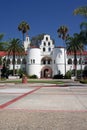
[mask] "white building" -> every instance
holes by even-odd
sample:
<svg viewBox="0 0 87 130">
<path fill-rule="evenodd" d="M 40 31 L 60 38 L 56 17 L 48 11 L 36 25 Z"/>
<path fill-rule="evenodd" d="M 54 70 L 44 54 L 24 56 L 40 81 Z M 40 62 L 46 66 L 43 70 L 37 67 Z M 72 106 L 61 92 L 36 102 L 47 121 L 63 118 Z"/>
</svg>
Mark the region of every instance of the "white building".
<svg viewBox="0 0 87 130">
<path fill-rule="evenodd" d="M 74 58 L 73 54 L 67 54 L 66 49 L 63 47 L 55 47 L 54 43 L 53 42 L 50 37 L 50 35 L 44 35 L 43 41 L 42 39 L 40 46 L 38 47 L 40 48 L 34 47 L 30 47 L 27 52 L 27 71 L 28 75 L 34 75 L 34 74 L 38 76 L 40 78 L 53 77 L 55 75 L 60 73 L 61 74 L 65 75 L 65 73 L 69 70 L 73 70 L 74 68 Z M 81 65 L 81 59 L 80 52 L 77 56 L 77 69 L 81 69 L 82 66 L 83 70 L 86 65 L 86 63 L 83 63 L 83 65 Z M 86 59 L 87 53 L 87 52 L 84 52 L 83 54 L 82 61 L 86 61 L 83 59 Z"/>
<path fill-rule="evenodd" d="M 50 35 L 44 35 L 44 37 L 39 47 L 34 46 L 30 46 L 30 41 L 28 36 L 25 38 L 24 45 L 26 53 L 26 57 L 24 56 L 21 57 L 17 56 L 16 57 L 16 63 L 15 67 L 16 69 L 20 69 L 20 68 L 24 70 L 26 69 L 27 74 L 30 75 L 36 75 L 39 77 L 37 78 L 42 78 L 53 77 L 55 75 L 60 74 L 58 73 L 65 75 L 65 73 L 69 70 L 73 70 L 74 68 L 74 58 L 73 54 L 67 54 L 66 49 L 63 47 L 55 47 L 53 40 L 50 37 Z M 80 53 L 78 53 L 77 58 L 77 68 L 79 71 L 82 67 L 83 70 L 85 66 L 86 68 L 87 61 L 86 63 L 87 57 L 87 51 L 83 52 L 83 53 L 82 57 L 81 56 Z M 9 61 L 9 69 L 13 69 L 12 58 L 12 56 L 11 55 L 9 59 L 5 54 L 7 60 Z M 81 64 L 81 59 L 82 58 L 82 65 Z"/>
</svg>

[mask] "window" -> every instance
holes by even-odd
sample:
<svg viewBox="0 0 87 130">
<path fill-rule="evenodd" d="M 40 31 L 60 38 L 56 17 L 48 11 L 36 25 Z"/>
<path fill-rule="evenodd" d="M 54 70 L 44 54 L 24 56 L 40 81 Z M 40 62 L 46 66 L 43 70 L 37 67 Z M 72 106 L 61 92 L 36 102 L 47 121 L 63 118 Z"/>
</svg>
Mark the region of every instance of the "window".
<svg viewBox="0 0 87 130">
<path fill-rule="evenodd" d="M 72 64 L 72 59 L 68 59 L 68 64 Z"/>
<path fill-rule="evenodd" d="M 32 58 L 31 60 L 31 65 L 32 63 Z"/>
<path fill-rule="evenodd" d="M 50 46 L 48 49 L 49 53 L 51 50 Z"/>
<path fill-rule="evenodd" d="M 10 64 L 10 59 L 7 59 L 7 65 Z"/>
<path fill-rule="evenodd" d="M 26 60 L 25 57 L 22 61 L 22 64 L 26 64 Z"/>
<path fill-rule="evenodd" d="M 12 58 L 12 64 L 16 64 L 16 59 L 14 62 Z"/>
<path fill-rule="evenodd" d="M 51 62 L 51 60 L 48 60 L 48 64 L 52 63 Z"/>
<path fill-rule="evenodd" d="M 46 46 L 46 43 L 44 41 L 44 46 Z"/>
<path fill-rule="evenodd" d="M 50 46 L 50 42 L 48 42 L 48 46 Z"/>
<path fill-rule="evenodd" d="M 48 37 L 46 37 L 46 41 L 48 41 Z"/>
<path fill-rule="evenodd" d="M 74 59 L 73 63 L 76 65 L 77 63 L 77 59 Z"/>
<path fill-rule="evenodd" d="M 43 60 L 43 64 L 46 64 L 46 62 L 47 61 Z"/>
<path fill-rule="evenodd" d="M 33 59 L 33 63 L 35 64 L 35 59 Z"/>
<path fill-rule="evenodd" d="M 43 48 L 43 52 L 45 52 L 45 48 Z"/>
<path fill-rule="evenodd" d="M 17 59 L 17 64 L 21 64 L 21 60 L 19 59 Z"/>
</svg>

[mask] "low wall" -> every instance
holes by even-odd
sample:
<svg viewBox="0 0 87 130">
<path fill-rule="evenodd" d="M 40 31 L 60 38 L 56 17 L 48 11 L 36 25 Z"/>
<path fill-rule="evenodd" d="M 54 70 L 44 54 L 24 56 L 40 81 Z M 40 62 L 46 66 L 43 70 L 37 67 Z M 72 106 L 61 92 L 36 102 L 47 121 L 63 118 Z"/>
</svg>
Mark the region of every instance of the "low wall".
<svg viewBox="0 0 87 130">
<path fill-rule="evenodd" d="M 8 79 L 19 79 L 21 77 L 17 76 L 8 76 Z"/>
</svg>

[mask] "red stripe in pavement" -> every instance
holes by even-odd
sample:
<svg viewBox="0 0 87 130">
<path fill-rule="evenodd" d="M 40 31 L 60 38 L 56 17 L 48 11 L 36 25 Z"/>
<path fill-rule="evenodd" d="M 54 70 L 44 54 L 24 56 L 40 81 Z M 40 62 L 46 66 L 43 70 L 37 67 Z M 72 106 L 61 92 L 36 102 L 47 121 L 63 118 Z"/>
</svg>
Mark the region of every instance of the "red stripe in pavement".
<svg viewBox="0 0 87 130">
<path fill-rule="evenodd" d="M 2 109 L 13 103 L 22 98 L 28 95 L 29 94 L 30 94 L 36 91 L 42 87 L 37 87 L 37 88 L 24 94 L 13 99 L 1 105 L 0 104 L 0 109 Z"/>
</svg>

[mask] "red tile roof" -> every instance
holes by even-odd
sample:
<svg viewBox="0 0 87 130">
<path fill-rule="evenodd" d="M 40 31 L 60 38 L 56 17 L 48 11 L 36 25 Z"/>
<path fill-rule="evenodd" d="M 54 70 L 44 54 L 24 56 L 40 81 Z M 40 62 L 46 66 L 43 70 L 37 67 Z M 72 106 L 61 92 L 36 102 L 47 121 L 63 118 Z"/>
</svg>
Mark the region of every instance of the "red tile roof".
<svg viewBox="0 0 87 130">
<path fill-rule="evenodd" d="M 4 51 L 0 51 L 0 56 L 2 57 L 8 55 L 8 53 Z M 27 52 L 23 53 L 26 55 L 27 55 Z M 16 55 L 20 55 L 18 54 L 16 53 Z M 11 54 L 10 53 L 10 55 L 11 55 Z"/>
<path fill-rule="evenodd" d="M 74 55 L 74 52 L 67 52 L 67 55 Z M 83 51 L 82 54 L 83 55 L 87 55 L 87 51 Z M 80 55 L 81 55 L 81 52 L 78 52 L 75 54 Z"/>
<path fill-rule="evenodd" d="M 0 51 L 0 56 L 3 57 L 1 56 L 6 56 L 7 54 L 8 53 L 4 51 Z"/>
</svg>

